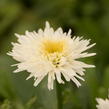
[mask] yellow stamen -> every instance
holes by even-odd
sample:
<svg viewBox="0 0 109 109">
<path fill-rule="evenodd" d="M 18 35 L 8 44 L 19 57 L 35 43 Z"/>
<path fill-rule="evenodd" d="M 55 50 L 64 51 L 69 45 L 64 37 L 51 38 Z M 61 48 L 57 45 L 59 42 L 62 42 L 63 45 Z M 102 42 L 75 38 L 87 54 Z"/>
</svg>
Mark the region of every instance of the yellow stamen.
<svg viewBox="0 0 109 109">
<path fill-rule="evenodd" d="M 63 50 L 65 46 L 65 41 L 61 40 L 63 41 L 55 41 L 51 40 L 47 40 L 43 42 L 44 51 L 47 53 L 57 53 L 55 52 L 61 53 Z"/>
</svg>

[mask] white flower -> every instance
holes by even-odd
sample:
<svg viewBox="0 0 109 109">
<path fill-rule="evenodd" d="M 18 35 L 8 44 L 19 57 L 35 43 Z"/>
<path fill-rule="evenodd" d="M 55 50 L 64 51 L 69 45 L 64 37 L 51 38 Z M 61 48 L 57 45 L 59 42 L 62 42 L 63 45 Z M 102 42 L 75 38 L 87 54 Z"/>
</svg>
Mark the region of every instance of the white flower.
<svg viewBox="0 0 109 109">
<path fill-rule="evenodd" d="M 82 85 L 80 83 L 77 79 L 84 80 L 81 76 L 85 75 L 84 74 L 85 69 L 83 68 L 91 68 L 95 66 L 93 65 L 89 65 L 79 61 L 79 60 L 77 59 L 96 55 L 94 54 L 96 53 L 91 53 L 83 52 L 90 48 L 94 46 L 96 44 L 89 45 L 90 41 L 91 40 L 83 40 L 82 37 L 75 37 L 71 38 L 71 31 L 70 29 L 68 33 L 64 33 L 62 29 L 60 28 L 58 28 L 55 32 L 50 26 L 48 22 L 46 22 L 46 26 L 43 32 L 42 28 L 41 30 L 40 28 L 37 33 L 35 31 L 31 32 L 26 31 L 25 35 L 14 34 L 16 35 L 18 39 L 18 43 L 12 43 L 13 47 L 12 52 L 11 52 L 7 54 L 11 56 L 16 60 L 20 62 L 17 64 L 18 69 L 13 72 L 19 72 L 25 70 L 26 70 L 31 73 L 27 79 L 34 77 L 35 82 L 33 86 L 37 86 L 41 81 L 44 77 L 48 75 L 48 88 L 49 90 L 53 89 L 53 83 L 56 78 L 59 83 L 63 83 L 65 82 L 61 79 L 61 75 L 63 75 L 65 77 L 66 81 L 68 81 L 72 80 L 78 87 Z"/>
<path fill-rule="evenodd" d="M 99 98 L 96 99 L 98 103 L 99 104 L 95 107 L 97 107 L 97 109 L 109 109 L 109 99 L 104 99 L 106 100 Z"/>
</svg>

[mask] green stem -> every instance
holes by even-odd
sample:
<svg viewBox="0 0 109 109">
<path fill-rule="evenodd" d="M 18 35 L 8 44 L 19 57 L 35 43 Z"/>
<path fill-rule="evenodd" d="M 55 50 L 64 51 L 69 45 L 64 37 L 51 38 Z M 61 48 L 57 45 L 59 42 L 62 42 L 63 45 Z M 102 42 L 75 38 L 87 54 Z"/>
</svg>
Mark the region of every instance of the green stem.
<svg viewBox="0 0 109 109">
<path fill-rule="evenodd" d="M 62 91 L 61 87 L 57 82 L 56 80 L 56 84 L 57 96 L 58 108 L 58 109 L 62 109 Z"/>
</svg>

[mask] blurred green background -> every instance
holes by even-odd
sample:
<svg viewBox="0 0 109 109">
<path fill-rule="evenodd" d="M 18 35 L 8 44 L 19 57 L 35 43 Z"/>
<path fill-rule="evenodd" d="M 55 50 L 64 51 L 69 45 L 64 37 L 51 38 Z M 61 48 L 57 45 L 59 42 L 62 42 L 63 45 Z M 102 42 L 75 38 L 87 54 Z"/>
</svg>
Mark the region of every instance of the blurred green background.
<svg viewBox="0 0 109 109">
<path fill-rule="evenodd" d="M 0 0 L 0 109 L 96 109 L 96 102 L 95 98 L 100 97 L 104 98 L 108 96 L 109 80 L 109 0 Z M 24 34 L 26 29 L 30 31 L 36 30 L 36 32 L 38 28 L 44 28 L 45 21 L 49 21 L 50 23 L 55 29 L 61 26 L 66 33 L 70 27 L 72 30 L 72 35 L 84 36 L 84 38 L 92 38 L 91 43 L 97 43 L 95 47 L 88 51 L 91 52 L 96 52 L 98 56 L 83 59 L 84 62 L 97 65 L 95 69 L 87 69 L 86 73 L 84 77 L 86 82 L 81 81 L 82 85 L 80 88 L 77 88 L 73 82 L 69 83 L 67 81 L 65 85 L 54 85 L 54 90 L 50 92 L 47 88 L 47 77 L 37 87 L 33 87 L 33 78 L 27 81 L 25 80 L 28 75 L 28 72 L 22 72 L 15 74 L 11 73 L 17 68 L 9 66 L 16 63 L 12 58 L 5 54 L 12 49 L 11 42 L 16 41 L 16 36 L 15 38 L 14 33 Z"/>
</svg>

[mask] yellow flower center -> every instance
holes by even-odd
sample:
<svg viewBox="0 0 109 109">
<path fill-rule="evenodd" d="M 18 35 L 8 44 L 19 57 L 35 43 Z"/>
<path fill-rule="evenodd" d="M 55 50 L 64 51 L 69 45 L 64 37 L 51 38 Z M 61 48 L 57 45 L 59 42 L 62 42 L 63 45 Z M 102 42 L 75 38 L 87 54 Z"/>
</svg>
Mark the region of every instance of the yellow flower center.
<svg viewBox="0 0 109 109">
<path fill-rule="evenodd" d="M 44 44 L 43 48 L 44 46 L 44 50 L 47 54 L 50 53 L 50 54 L 53 53 L 57 53 L 55 52 L 60 53 L 63 51 L 63 50 L 65 46 L 65 41 L 61 40 L 63 41 L 56 41 L 50 40 L 46 40 L 45 42 L 44 40 L 43 46 Z"/>
<path fill-rule="evenodd" d="M 66 46 L 66 41 L 64 40 L 57 40 L 59 41 L 55 40 L 44 40 L 44 42 L 42 44 L 42 49 L 44 54 L 51 63 L 56 67 L 58 67 L 59 66 L 61 62 L 61 58 L 63 57 L 63 52 Z"/>
</svg>

